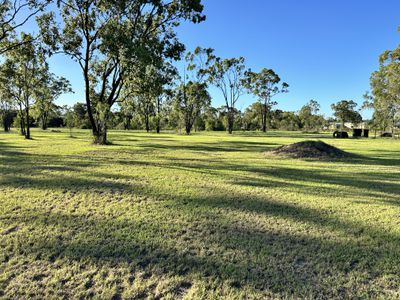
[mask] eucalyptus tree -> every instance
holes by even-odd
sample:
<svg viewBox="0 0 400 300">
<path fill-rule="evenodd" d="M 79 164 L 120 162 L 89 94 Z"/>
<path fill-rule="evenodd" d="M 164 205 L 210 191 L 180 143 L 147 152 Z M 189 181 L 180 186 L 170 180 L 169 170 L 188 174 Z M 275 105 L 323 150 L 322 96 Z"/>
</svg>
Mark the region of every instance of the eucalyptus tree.
<svg viewBox="0 0 400 300">
<path fill-rule="evenodd" d="M 121 101 L 120 106 L 120 112 L 122 120 L 124 130 L 131 130 L 132 128 L 132 120 L 134 116 L 136 107 L 136 103 L 133 101 Z"/>
<path fill-rule="evenodd" d="M 279 76 L 271 69 L 264 68 L 258 73 L 250 71 L 246 72 L 246 88 L 254 95 L 259 98 L 260 103 L 262 103 L 261 117 L 262 125 L 262 131 L 265 132 L 267 131 L 267 126 L 269 110 L 278 102 L 273 101 L 273 97 L 281 93 L 287 93 L 289 85 L 285 82 L 280 84 L 281 80 Z"/>
<path fill-rule="evenodd" d="M 222 93 L 225 103 L 225 107 L 227 114 L 227 129 L 230 135 L 233 133 L 235 118 L 235 107 L 238 101 L 245 91 L 246 77 L 246 72 L 244 63 L 245 61 L 244 57 L 226 59 L 222 59 L 219 57 L 214 57 L 207 67 L 204 71 L 208 76 L 208 81 L 217 87 Z"/>
<path fill-rule="evenodd" d="M 186 84 L 182 84 L 175 89 L 174 102 L 174 106 L 176 110 L 179 114 L 179 116 L 182 121 L 187 135 L 190 135 L 193 126 L 196 120 L 202 112 L 204 112 L 206 108 L 210 106 L 211 102 L 211 98 L 207 90 L 207 86 L 205 83 L 193 82 L 191 81 Z"/>
<path fill-rule="evenodd" d="M 29 20 L 39 13 L 43 11 L 46 6 L 52 1 L 48 0 L 0 0 L 0 55 L 4 55 L 6 52 L 11 50 L 19 46 L 23 43 L 27 43 L 27 40 L 21 40 L 15 39 L 17 29 L 18 29 L 27 24 Z M 32 36 L 29 37 L 33 38 Z"/>
<path fill-rule="evenodd" d="M 300 119 L 302 124 L 302 128 L 306 130 L 311 130 L 316 129 L 318 130 L 323 126 L 324 122 L 324 117 L 318 114 L 320 110 L 320 105 L 317 101 L 312 99 L 300 109 L 298 115 Z"/>
<path fill-rule="evenodd" d="M 200 0 L 172 0 L 168 1 L 160 0 L 132 0 L 128 1 L 116 0 L 111 1 L 99 0 L 59 0 L 58 5 L 58 10 L 61 17 L 61 25 L 57 24 L 55 12 L 49 13 L 40 18 L 39 23 L 42 32 L 43 40 L 49 47 L 51 53 L 63 53 L 69 56 L 78 63 L 82 71 L 85 87 L 85 98 L 95 143 L 107 144 L 107 119 L 114 104 L 118 101 L 123 87 L 130 73 L 134 72 L 137 67 L 145 61 L 150 62 L 155 51 L 166 58 L 178 59 L 185 47 L 177 40 L 175 29 L 182 20 L 189 20 L 196 24 L 204 20 L 203 7 Z"/>
<path fill-rule="evenodd" d="M 386 51 L 380 58 L 380 65 L 379 70 L 373 73 L 370 80 L 372 95 L 366 95 L 370 107 L 373 107 L 374 111 L 374 120 L 385 132 L 387 127 L 391 127 L 393 132 L 395 127 L 395 123 L 399 119 L 400 107 L 400 60 L 399 56 L 400 52 L 400 48 L 393 51 Z"/>
<path fill-rule="evenodd" d="M 4 98 L 1 97 L 1 89 L 0 92 L 0 120 L 3 126 L 5 132 L 9 132 L 11 129 L 12 121 L 14 116 L 13 111 L 14 106 L 12 102 L 8 99 Z"/>
<path fill-rule="evenodd" d="M 42 129 L 45 130 L 47 129 L 48 120 L 50 115 L 55 113 L 59 107 L 53 102 L 63 94 L 72 92 L 71 86 L 68 80 L 62 77 L 58 77 L 54 74 L 46 70 L 41 75 L 41 79 L 37 86 L 34 87 L 34 93 L 35 103 L 32 107 L 33 114 L 40 123 Z"/>
<path fill-rule="evenodd" d="M 343 129 L 346 122 L 351 122 L 354 124 L 360 123 L 362 122 L 362 118 L 359 112 L 357 110 L 356 112 L 357 103 L 352 100 L 343 100 L 331 105 L 332 110 L 334 111 L 334 116 L 341 122 L 341 126 Z"/>
<path fill-rule="evenodd" d="M 155 122 L 156 132 L 160 134 L 161 128 L 161 121 L 163 114 L 163 106 L 167 99 L 171 98 L 171 86 L 177 75 L 177 70 L 169 61 L 165 61 L 158 59 L 158 62 L 153 61 L 154 64 L 145 66 L 144 72 L 137 76 L 136 84 L 136 88 L 138 91 L 138 98 L 145 102 L 143 106 L 153 110 L 151 111 L 147 110 L 146 112 L 152 112 Z M 149 119 L 145 117 L 146 123 L 146 128 L 148 131 L 148 123 Z"/>
<path fill-rule="evenodd" d="M 29 34 L 22 33 L 20 38 L 15 42 L 21 45 L 7 52 L 6 58 L 1 67 L 0 72 L 0 82 L 2 86 L 2 90 L 3 96 L 11 100 L 18 106 L 21 129 L 21 132 L 27 140 L 31 138 L 30 131 L 30 110 L 35 101 L 35 88 L 41 85 L 42 81 L 48 72 L 48 66 L 43 52 L 38 45 Z"/>
<path fill-rule="evenodd" d="M 200 115 L 211 103 L 211 98 L 207 91 L 208 85 L 209 74 L 207 71 L 212 61 L 215 57 L 213 54 L 214 49 L 197 47 L 193 52 L 188 52 L 185 56 L 183 61 L 184 65 L 183 73 L 179 77 L 180 83 L 173 92 L 172 106 L 183 126 L 187 135 L 191 133 L 193 126 Z"/>
</svg>

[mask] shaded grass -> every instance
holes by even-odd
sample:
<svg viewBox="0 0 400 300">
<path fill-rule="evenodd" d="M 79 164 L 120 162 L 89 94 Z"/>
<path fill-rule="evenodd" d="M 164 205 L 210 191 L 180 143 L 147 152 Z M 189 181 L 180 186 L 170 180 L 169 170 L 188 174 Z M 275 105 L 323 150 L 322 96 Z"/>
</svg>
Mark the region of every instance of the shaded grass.
<svg viewBox="0 0 400 300">
<path fill-rule="evenodd" d="M 164 298 L 170 299 L 183 298 L 255 298 L 394 298 L 399 298 L 400 250 L 400 158 L 398 141 L 374 140 L 337 141 L 326 136 L 271 132 L 265 136 L 257 133 L 239 133 L 229 137 L 224 134 L 199 134 L 189 137 L 170 134 L 154 135 L 137 132 L 112 132 L 113 147 L 91 146 L 88 131 L 74 132 L 75 139 L 68 139 L 68 132 L 56 133 L 34 131 L 35 141 L 25 141 L 16 135 L 0 135 L 0 249 L 0 294 L 6 298 Z M 334 161 L 312 161 L 265 157 L 262 153 L 278 146 L 312 138 L 323 139 L 328 143 L 355 154 L 357 158 Z"/>
</svg>

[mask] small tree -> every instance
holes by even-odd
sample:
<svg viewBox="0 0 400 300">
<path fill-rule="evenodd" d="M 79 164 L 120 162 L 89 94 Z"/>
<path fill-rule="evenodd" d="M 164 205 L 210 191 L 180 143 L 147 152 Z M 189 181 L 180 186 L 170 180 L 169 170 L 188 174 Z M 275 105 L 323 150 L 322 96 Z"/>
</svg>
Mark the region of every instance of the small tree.
<svg viewBox="0 0 400 300">
<path fill-rule="evenodd" d="M 71 139 L 73 137 L 72 132 L 72 131 L 75 126 L 75 121 L 74 114 L 72 110 L 73 109 L 68 109 L 65 116 L 65 123 L 66 125 L 69 130 L 70 135 Z"/>
<path fill-rule="evenodd" d="M 347 122 L 352 122 L 353 124 L 357 124 L 362 122 L 362 118 L 359 112 L 354 109 L 357 107 L 357 103 L 352 100 L 343 100 L 336 103 L 337 104 L 332 104 L 331 107 L 334 112 L 335 117 L 341 122 L 341 128 L 344 128 L 344 124 Z"/>
<path fill-rule="evenodd" d="M 318 102 L 314 100 L 310 100 L 307 104 L 302 107 L 299 112 L 299 117 L 302 123 L 302 125 L 303 129 L 308 130 L 318 129 L 322 127 L 324 120 L 323 116 L 319 115 L 318 114 L 320 110 L 320 106 Z"/>
<path fill-rule="evenodd" d="M 272 100 L 273 97 L 281 93 L 287 93 L 289 85 L 284 82 L 280 85 L 281 80 L 279 76 L 271 69 L 265 69 L 265 68 L 261 70 L 261 72 L 257 73 L 250 71 L 246 72 L 246 88 L 257 97 L 262 104 L 261 116 L 262 124 L 262 131 L 265 132 L 267 131 L 267 119 L 269 111 L 277 102 Z"/>
</svg>

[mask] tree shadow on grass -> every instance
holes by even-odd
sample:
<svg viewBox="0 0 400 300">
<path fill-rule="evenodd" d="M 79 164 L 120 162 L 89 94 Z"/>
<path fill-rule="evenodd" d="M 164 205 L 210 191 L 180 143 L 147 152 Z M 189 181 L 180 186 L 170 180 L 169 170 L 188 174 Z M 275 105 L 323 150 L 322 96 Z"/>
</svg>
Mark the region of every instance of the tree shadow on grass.
<svg viewBox="0 0 400 300">
<path fill-rule="evenodd" d="M 189 280 L 198 279 L 210 284 L 216 280 L 218 284 L 229 283 L 233 289 L 250 288 L 270 295 L 299 297 L 326 298 L 360 297 L 367 290 L 372 298 L 381 292 L 368 287 L 381 277 L 395 274 L 399 271 L 397 251 L 400 247 L 399 237 L 390 233 L 348 221 L 337 220 L 324 211 L 271 201 L 264 198 L 251 199 L 239 194 L 235 199 L 226 199 L 226 191 L 221 190 L 219 195 L 205 197 L 177 198 L 174 204 L 164 209 L 167 217 L 163 222 L 152 220 L 136 221 L 129 218 L 95 217 L 57 212 L 37 211 L 28 217 L 9 219 L 10 224 L 24 223 L 38 230 L 45 228 L 57 228 L 57 232 L 65 234 L 27 239 L 18 247 L 23 254 L 52 262 L 61 259 L 92 262 L 100 266 L 108 264 L 128 264 L 133 268 L 152 273 L 185 276 Z M 301 230 L 277 231 L 276 227 L 264 228 L 252 223 L 250 218 L 240 220 L 230 217 L 229 211 L 254 214 L 266 218 L 277 218 L 300 224 L 309 224 L 323 231 L 323 235 L 309 234 Z M 171 220 L 179 214 L 186 224 L 186 228 L 171 226 Z M 351 276 L 359 276 L 360 281 L 348 283 Z M 228 215 L 220 215 L 224 210 Z"/>
<path fill-rule="evenodd" d="M 221 188 L 204 194 L 200 190 L 194 195 L 171 193 L 165 206 L 155 205 L 143 212 L 149 215 L 160 214 L 162 218 L 134 219 L 118 211 L 118 215 L 103 215 L 99 206 L 99 214 L 92 215 L 41 209 L 26 211 L 19 215 L 11 215 L 1 221 L 8 226 L 27 225 L 30 232 L 9 231 L 2 237 L 0 242 L 17 237 L 13 248 L 8 250 L 7 256 L 20 255 L 33 257 L 38 261 L 45 260 L 53 264 L 58 260 L 85 262 L 89 261 L 100 268 L 109 264 L 120 264 L 151 273 L 183 276 L 189 280 L 201 280 L 209 286 L 227 284 L 233 289 L 240 290 L 246 287 L 269 296 L 303 298 L 338 298 L 363 297 L 375 298 L 392 292 L 387 288 L 378 290 L 381 279 L 399 274 L 400 237 L 389 230 L 385 230 L 349 220 L 338 219 L 327 210 L 311 208 L 262 197 Z M 365 196 L 382 197 L 382 190 L 394 201 L 400 192 L 397 173 L 391 182 L 375 183 L 376 174 L 365 172 L 356 177 L 330 170 L 261 166 L 250 166 L 239 162 L 231 163 L 214 159 L 200 162 L 187 159 L 165 159 L 159 162 L 124 161 L 134 167 L 144 165 L 206 173 L 217 176 L 222 172 L 239 171 L 241 175 L 231 180 L 233 185 L 269 187 L 272 180 L 275 187 L 304 189 L 311 194 L 313 188 L 306 184 L 324 183 L 349 189 L 355 186 L 365 191 Z M 132 180 L 130 176 L 88 172 L 89 167 L 105 161 L 102 157 L 81 161 L 83 157 L 68 157 L 65 161 L 53 156 L 40 156 L 27 154 L 1 144 L 2 158 L 11 165 L 0 171 L 1 176 L 8 176 L 2 184 L 13 187 L 22 185 L 40 189 L 52 188 L 57 189 L 73 188 L 83 192 L 100 189 L 106 192 L 117 190 L 140 196 L 157 195 L 161 192 L 152 186 L 138 187 L 136 181 L 120 183 L 119 179 Z M 36 175 L 45 175 L 44 171 L 62 172 L 58 175 L 39 177 L 19 177 L 12 173 L 28 167 Z M 27 235 L 31 232 L 49 232 L 44 234 Z M 395 283 L 391 288 L 395 292 L 400 286 Z M 49 164 L 41 165 L 45 161 Z"/>
</svg>

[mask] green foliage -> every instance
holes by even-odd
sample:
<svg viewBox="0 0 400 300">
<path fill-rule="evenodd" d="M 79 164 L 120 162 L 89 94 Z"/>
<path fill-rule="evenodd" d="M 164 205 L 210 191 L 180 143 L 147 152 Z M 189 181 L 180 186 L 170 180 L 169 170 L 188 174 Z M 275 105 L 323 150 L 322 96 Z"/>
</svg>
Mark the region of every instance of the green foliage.
<svg viewBox="0 0 400 300">
<path fill-rule="evenodd" d="M 40 46 L 31 35 L 22 33 L 20 38 L 15 41 L 21 45 L 6 52 L 5 60 L 0 67 L 0 81 L 2 97 L 8 99 L 14 103 L 20 110 L 21 132 L 27 139 L 31 139 L 30 130 L 30 108 L 35 102 L 35 96 L 39 90 L 35 88 L 40 87 L 48 72 L 48 67 L 45 55 Z M 23 122 L 22 114 L 24 115 L 25 121 Z"/>
<path fill-rule="evenodd" d="M 16 39 L 17 33 L 26 23 L 36 15 L 43 11 L 51 1 L 49 0 L 20 0 L 16 1 L 12 0 L 2 0 L 0 3 L 0 55 L 5 55 L 7 52 L 12 51 L 23 45 L 27 41 Z"/>
<path fill-rule="evenodd" d="M 208 62 L 205 69 L 201 71 L 208 76 L 207 80 L 221 91 L 225 103 L 227 127 L 229 134 L 233 133 L 235 122 L 235 107 L 240 97 L 244 94 L 246 74 L 245 67 L 245 60 L 243 57 L 226 59 L 222 59 L 219 57 L 213 56 Z"/>
<path fill-rule="evenodd" d="M 302 128 L 307 131 L 319 131 L 325 124 L 326 123 L 323 117 L 324 116 L 318 115 L 320 108 L 320 107 L 319 103 L 315 100 L 310 100 L 307 104 L 302 107 L 299 112 L 299 117 L 301 121 L 302 125 Z"/>
<path fill-rule="evenodd" d="M 375 125 L 385 132 L 387 128 L 392 128 L 392 132 L 399 120 L 400 102 L 399 90 L 400 76 L 400 60 L 398 56 L 400 48 L 391 51 L 387 51 L 380 56 L 380 66 L 379 70 L 373 73 L 370 80 L 371 83 L 372 95 L 365 94 L 367 106 L 374 109 L 373 119 Z"/>
<path fill-rule="evenodd" d="M 343 129 L 345 122 L 350 122 L 354 124 L 358 124 L 362 122 L 362 118 L 359 112 L 355 110 L 357 106 L 357 103 L 352 100 L 343 100 L 336 103 L 337 104 L 332 104 L 331 107 L 334 112 L 335 117 L 341 122 L 342 127 Z"/>
<path fill-rule="evenodd" d="M 139 0 L 123 1 L 103 1 L 87 0 L 83 1 L 67 0 L 58 2 L 58 13 L 49 13 L 38 19 L 44 41 L 47 45 L 50 53 L 60 51 L 68 55 L 78 63 L 82 70 L 85 83 L 85 95 L 89 118 L 92 127 L 95 143 L 107 144 L 107 126 L 109 115 L 114 104 L 119 100 L 124 84 L 137 75 L 136 71 L 142 67 L 164 59 L 179 59 L 184 47 L 177 39 L 175 29 L 182 20 L 189 20 L 195 23 L 202 22 L 205 18 L 202 13 L 203 7 L 200 0 L 189 1 L 179 0 L 167 1 L 157 0 L 143 1 Z M 57 15 L 61 15 L 61 26 L 56 20 Z"/>
<path fill-rule="evenodd" d="M 186 134 L 189 135 L 196 120 L 205 109 L 210 106 L 211 102 L 211 98 L 207 90 L 207 85 L 203 83 L 193 82 L 190 81 L 189 83 L 178 86 L 174 94 L 173 103 L 175 109 L 178 113 L 181 121 L 185 129 Z"/>
<path fill-rule="evenodd" d="M 266 133 L 268 120 L 267 119 L 270 109 L 278 103 L 272 100 L 275 96 L 281 93 L 287 93 L 289 86 L 285 81 L 279 86 L 281 79 L 272 69 L 268 69 L 264 68 L 258 73 L 250 71 L 246 72 L 245 86 L 253 95 L 257 97 L 262 104 L 262 107 L 260 111 L 261 117 L 262 131 Z"/>
</svg>

